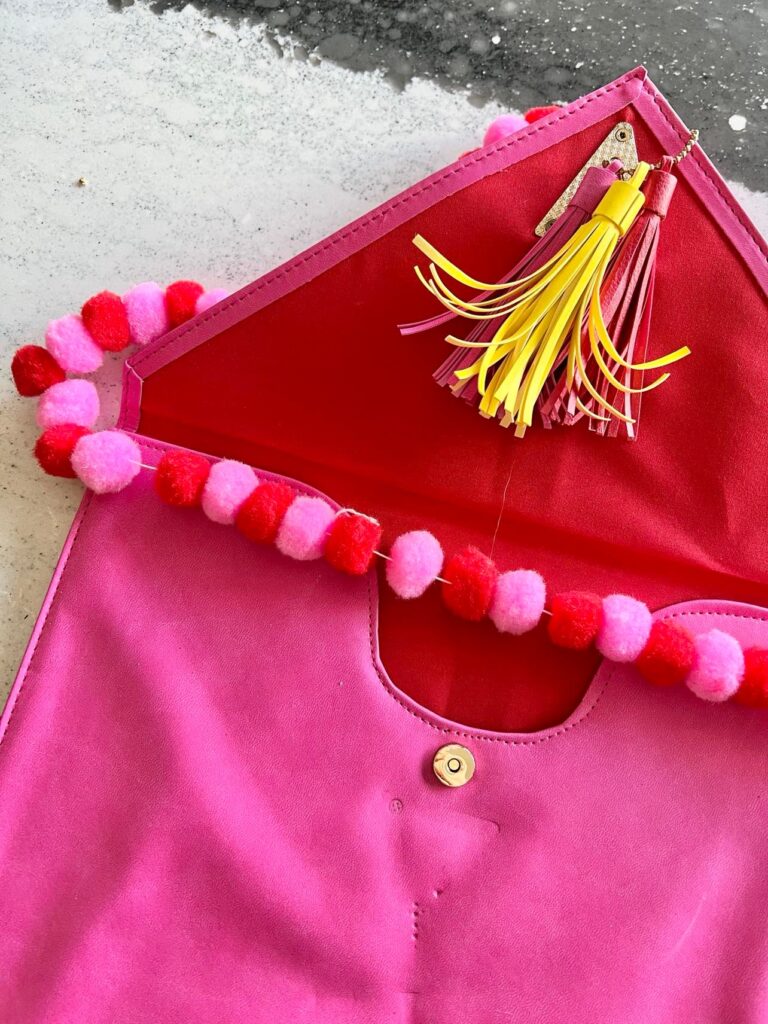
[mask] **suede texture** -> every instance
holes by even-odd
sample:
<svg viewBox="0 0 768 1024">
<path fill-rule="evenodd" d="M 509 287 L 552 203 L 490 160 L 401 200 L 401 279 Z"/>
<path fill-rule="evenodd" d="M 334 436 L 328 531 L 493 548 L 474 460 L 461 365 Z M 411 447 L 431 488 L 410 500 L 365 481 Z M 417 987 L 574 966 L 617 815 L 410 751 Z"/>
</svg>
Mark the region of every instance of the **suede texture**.
<svg viewBox="0 0 768 1024">
<path fill-rule="evenodd" d="M 768 765 L 765 712 L 696 700 L 685 687 L 654 688 L 630 668 L 551 646 L 544 624 L 519 639 L 448 615 L 436 586 L 415 602 L 377 594 L 375 573 L 346 577 L 322 559 L 299 563 L 208 520 L 200 509 L 169 509 L 154 495 L 149 470 L 122 493 L 84 499 L 0 725 L 0 1020 L 21 1024 L 425 1024 L 456 1019 L 471 1024 L 666 1024 L 674 1020 L 760 1024 L 768 1018 L 764 782 Z M 402 339 L 395 324 L 435 312 L 411 271 L 416 229 L 480 277 L 500 278 L 532 241 L 531 228 L 619 118 L 633 122 L 644 158 L 678 150 L 685 130 L 639 70 L 438 173 L 145 349 L 127 367 L 122 424 L 142 429 L 142 462 L 155 466 L 166 442 L 252 463 L 264 477 L 381 518 L 385 548 L 403 530 L 430 528 L 450 554 L 471 544 L 493 552 L 500 569 L 539 568 L 550 590 L 634 593 L 669 618 L 697 632 L 717 627 L 747 645 L 768 646 L 768 579 L 761 529 L 768 488 L 763 470 L 766 366 L 759 344 L 765 325 L 765 249 L 700 151 L 687 159 L 661 240 L 651 356 L 687 340 L 695 352 L 645 404 L 638 443 L 607 440 L 581 429 L 531 432 L 521 443 L 434 384 L 431 373 L 446 353 L 439 333 Z M 478 768 L 469 785 L 447 790 L 430 767 L 438 747 L 453 741 L 471 748 Z M 286 339 L 292 344 L 291 389 L 274 387 L 285 375 Z"/>
<path fill-rule="evenodd" d="M 602 665 L 570 719 L 555 728 L 531 734 L 479 732 L 440 718 L 402 694 L 378 660 L 376 577 L 347 577 L 321 561 L 301 564 L 208 520 L 200 510 L 170 509 L 157 500 L 147 471 L 121 494 L 87 498 L 67 547 L 5 719 L 0 750 L 1 1020 L 22 1024 L 158 1024 L 432 1024 L 438 1020 L 651 1024 L 680 1020 L 761 1024 L 768 1014 L 764 907 L 768 894 L 763 790 L 768 764 L 764 712 L 697 701 L 687 690 L 650 687 L 630 668 Z M 702 601 L 665 612 L 697 632 L 717 625 L 747 644 L 768 644 L 767 612 L 747 606 Z M 462 789 L 446 789 L 432 775 L 433 754 L 450 741 L 465 744 L 476 756 L 476 776 Z M 154 465 L 159 450 L 144 445 L 142 460 Z"/>
</svg>

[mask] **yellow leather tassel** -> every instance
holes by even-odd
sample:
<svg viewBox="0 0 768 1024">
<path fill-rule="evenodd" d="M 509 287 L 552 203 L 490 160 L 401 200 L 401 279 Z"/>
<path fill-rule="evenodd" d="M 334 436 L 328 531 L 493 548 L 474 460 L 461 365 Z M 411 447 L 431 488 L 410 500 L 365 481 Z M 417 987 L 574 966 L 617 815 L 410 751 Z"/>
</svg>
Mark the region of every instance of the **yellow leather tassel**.
<svg viewBox="0 0 768 1024">
<path fill-rule="evenodd" d="M 564 361 L 568 387 L 578 380 L 601 410 L 627 422 L 627 415 L 608 403 L 595 383 L 587 379 L 583 347 L 587 341 L 598 370 L 617 383 L 608 365 L 636 371 L 662 369 L 690 354 L 685 346 L 659 358 L 639 364 L 628 364 L 617 351 L 603 321 L 600 299 L 601 285 L 617 243 L 633 223 L 645 202 L 641 187 L 650 167 L 641 161 L 630 180 L 613 182 L 589 221 L 579 228 L 557 254 L 536 272 L 518 280 L 494 285 L 478 281 L 455 266 L 419 235 L 413 242 L 430 260 L 428 279 L 417 266 L 416 273 L 424 285 L 445 307 L 457 315 L 473 320 L 504 319 L 490 341 L 468 342 L 450 335 L 446 340 L 454 345 L 482 350 L 475 362 L 455 374 L 461 382 L 475 377 L 483 416 L 500 417 L 503 425 L 514 424 L 519 436 L 532 424 L 535 405 L 553 369 Z M 446 277 L 487 297 L 466 301 L 457 296 L 445 281 Z M 665 381 L 670 374 L 664 372 L 640 391 L 650 390 Z"/>
</svg>

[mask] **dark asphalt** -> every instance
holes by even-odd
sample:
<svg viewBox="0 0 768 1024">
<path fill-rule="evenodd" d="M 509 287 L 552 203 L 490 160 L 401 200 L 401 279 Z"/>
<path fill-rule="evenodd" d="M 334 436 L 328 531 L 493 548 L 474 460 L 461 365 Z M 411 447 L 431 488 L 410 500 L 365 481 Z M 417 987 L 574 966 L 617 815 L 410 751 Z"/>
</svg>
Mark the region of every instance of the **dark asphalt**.
<svg viewBox="0 0 768 1024">
<path fill-rule="evenodd" d="M 329 59 L 354 70 L 382 69 L 396 88 L 415 76 L 424 76 L 449 89 L 468 89 L 471 102 L 481 104 L 491 98 L 518 108 L 576 98 L 642 63 L 687 123 L 701 129 L 703 147 L 725 175 L 760 191 L 768 190 L 768 0 L 736 4 L 725 0 L 583 0 L 495 0 L 319 0 L 285 3 L 274 0 L 201 0 L 193 5 L 206 12 L 263 23 L 273 30 L 274 41 L 291 38 L 290 56 L 308 60 Z M 186 0 L 105 0 L 117 9 L 143 1 L 158 13 L 186 6 Z"/>
</svg>

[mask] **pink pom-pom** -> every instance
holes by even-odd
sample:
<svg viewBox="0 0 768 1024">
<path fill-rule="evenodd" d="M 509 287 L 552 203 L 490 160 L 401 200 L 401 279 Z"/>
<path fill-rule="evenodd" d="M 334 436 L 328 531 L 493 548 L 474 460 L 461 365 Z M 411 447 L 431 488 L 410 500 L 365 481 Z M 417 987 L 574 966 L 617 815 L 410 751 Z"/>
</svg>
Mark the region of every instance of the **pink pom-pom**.
<svg viewBox="0 0 768 1024">
<path fill-rule="evenodd" d="M 324 542 L 336 512 L 322 497 L 302 495 L 295 498 L 286 511 L 281 523 L 276 539 L 276 547 L 286 556 L 303 561 L 316 559 L 322 557 Z"/>
<path fill-rule="evenodd" d="M 744 675 L 745 667 L 744 655 L 741 646 L 732 636 L 716 629 L 694 636 L 695 656 L 693 667 L 686 680 L 687 685 L 695 695 L 704 700 L 715 702 L 725 701 L 736 692 Z"/>
<path fill-rule="evenodd" d="M 430 532 L 423 530 L 416 530 L 398 536 L 392 545 L 386 565 L 386 579 L 395 594 L 403 599 L 413 599 L 421 596 L 440 574 L 444 558 L 443 551 L 438 541 Z"/>
<path fill-rule="evenodd" d="M 544 611 L 546 596 L 546 587 L 543 579 L 538 573 L 530 570 L 515 570 L 502 573 L 498 578 L 491 606 L 489 610 L 489 616 L 499 631 L 515 635 L 520 635 L 533 629 L 539 622 Z"/>
<path fill-rule="evenodd" d="M 122 297 L 128 320 L 132 341 L 139 346 L 143 346 L 155 340 L 169 330 L 164 291 L 156 282 L 144 282 L 133 287 Z"/>
<path fill-rule="evenodd" d="M 528 126 L 526 119 L 521 115 L 510 113 L 500 116 L 490 123 L 486 131 L 483 141 L 483 145 L 489 145 Z"/>
<path fill-rule="evenodd" d="M 78 478 L 89 488 L 98 494 L 113 493 L 123 490 L 133 480 L 140 471 L 141 453 L 139 446 L 130 436 L 118 430 L 108 430 L 83 436 L 74 447 L 71 459 L 72 466 Z"/>
<path fill-rule="evenodd" d="M 222 460 L 212 466 L 203 489 L 201 502 L 204 513 L 214 522 L 226 525 L 234 524 L 237 513 L 246 499 L 258 485 L 258 479 L 252 468 L 240 462 L 232 460 Z"/>
<path fill-rule="evenodd" d="M 68 423 L 91 428 L 99 416 L 99 402 L 98 393 L 92 381 L 74 378 L 53 385 L 40 397 L 37 408 L 36 419 L 39 426 L 44 430 L 52 426 Z"/>
<path fill-rule="evenodd" d="M 72 314 L 49 322 L 46 332 L 45 339 L 47 349 L 65 371 L 71 373 L 89 373 L 100 367 L 103 361 L 103 351 L 92 338 L 79 315 Z"/>
<path fill-rule="evenodd" d="M 646 646 L 652 626 L 652 616 L 646 605 L 632 597 L 615 593 L 604 598 L 602 602 L 602 622 L 595 642 L 598 650 L 605 658 L 618 663 L 627 663 L 635 661 Z"/>
<path fill-rule="evenodd" d="M 219 302 L 228 297 L 228 290 L 221 288 L 202 293 L 197 299 L 195 306 L 195 315 L 201 314 Z"/>
</svg>

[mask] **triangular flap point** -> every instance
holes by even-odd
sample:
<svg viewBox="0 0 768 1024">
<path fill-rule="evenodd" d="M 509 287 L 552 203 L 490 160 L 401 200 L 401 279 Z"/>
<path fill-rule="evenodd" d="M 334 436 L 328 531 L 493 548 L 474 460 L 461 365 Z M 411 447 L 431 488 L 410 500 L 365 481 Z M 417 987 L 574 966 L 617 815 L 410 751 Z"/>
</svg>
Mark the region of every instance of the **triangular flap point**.
<svg viewBox="0 0 768 1024">
<path fill-rule="evenodd" d="M 613 161 L 619 161 L 626 172 L 633 172 L 638 165 L 638 158 L 633 127 L 628 121 L 619 121 L 611 130 L 603 141 L 538 224 L 535 231 L 536 236 L 542 237 L 567 207 L 577 190 L 589 168 L 605 166 Z"/>
</svg>

